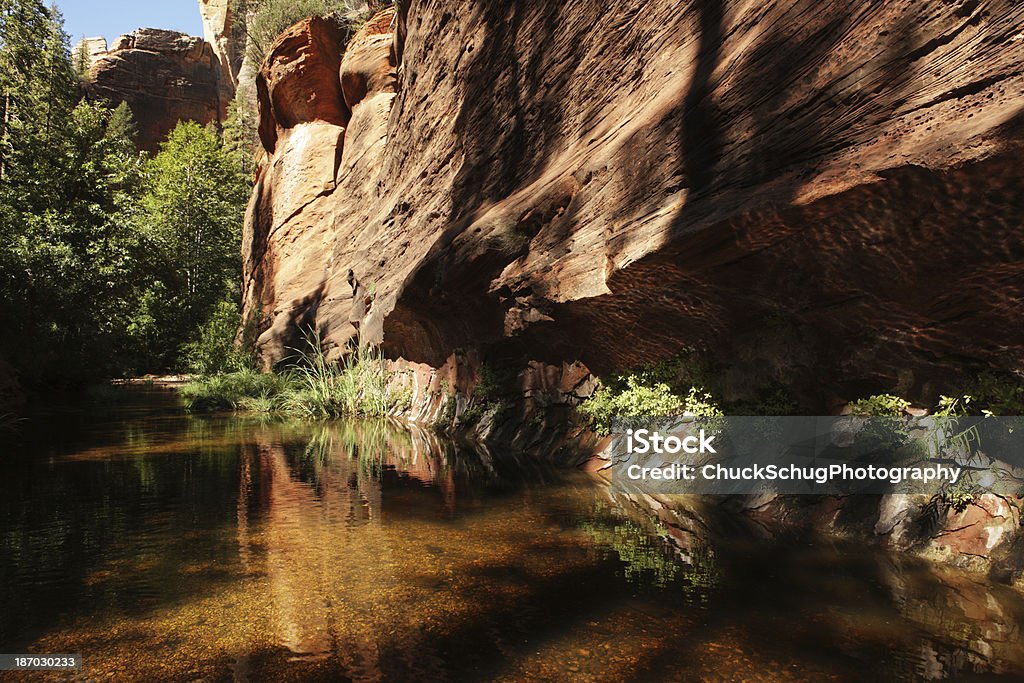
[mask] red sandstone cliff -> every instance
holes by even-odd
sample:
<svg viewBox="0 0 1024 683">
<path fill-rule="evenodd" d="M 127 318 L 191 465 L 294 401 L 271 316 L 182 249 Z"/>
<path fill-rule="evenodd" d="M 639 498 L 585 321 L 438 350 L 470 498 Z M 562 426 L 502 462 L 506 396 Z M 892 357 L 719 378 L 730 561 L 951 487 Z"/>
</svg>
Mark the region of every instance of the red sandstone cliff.
<svg viewBox="0 0 1024 683">
<path fill-rule="evenodd" d="M 153 151 L 180 120 L 191 120 L 204 124 L 223 121 L 233 90 L 211 45 L 201 39 L 177 32 L 144 28 L 122 37 L 108 50 L 104 39 L 91 39 L 85 43 L 91 66 L 86 78 L 86 88 L 90 97 L 104 99 L 113 104 L 127 102 L 132 110 L 139 132 L 138 144 L 141 149 Z"/>
<path fill-rule="evenodd" d="M 707 348 L 728 366 L 725 384 L 737 396 L 758 383 L 781 381 L 811 403 L 881 385 L 913 397 L 929 397 L 978 368 L 1024 368 L 1024 164 L 1024 5 L 1006 0 L 843 2 L 811 0 L 617 3 L 482 2 L 456 10 L 433 0 L 403 3 L 405 16 L 377 15 L 344 49 L 342 34 L 324 21 L 306 21 L 289 30 L 275 43 L 259 75 L 260 132 L 266 153 L 247 219 L 244 250 L 246 310 L 263 312 L 268 326 L 259 343 L 267 361 L 281 359 L 300 325 L 316 325 L 330 342 L 341 345 L 357 333 L 392 355 L 440 366 L 456 348 L 484 347 L 506 359 L 582 362 L 601 373 L 671 356 L 685 345 Z"/>
</svg>

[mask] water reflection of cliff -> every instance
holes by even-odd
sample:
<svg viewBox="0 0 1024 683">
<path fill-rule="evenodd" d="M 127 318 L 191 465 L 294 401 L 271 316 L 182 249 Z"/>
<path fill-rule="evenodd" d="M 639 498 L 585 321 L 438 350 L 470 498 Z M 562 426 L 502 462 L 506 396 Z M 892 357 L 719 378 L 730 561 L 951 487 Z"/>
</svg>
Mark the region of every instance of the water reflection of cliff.
<svg viewBox="0 0 1024 683">
<path fill-rule="evenodd" d="M 89 651 L 90 676 L 123 680 L 227 680 L 604 680 L 933 680 L 991 673 L 1024 674 L 1024 599 L 1013 589 L 920 561 L 833 540 L 774 537 L 741 515 L 652 496 L 626 496 L 577 473 L 554 472 L 506 453 L 492 455 L 463 450 L 432 435 L 376 423 L 260 423 L 238 418 L 173 419 L 130 428 L 116 447 L 85 445 L 57 464 L 32 459 L 33 468 L 4 484 L 7 525 L 0 570 L 12 587 L 7 595 L 56 596 L 56 601 L 8 602 L 8 633 L 37 613 L 38 638 L 19 630 L 27 652 Z M 69 609 L 68 595 L 84 594 L 84 607 Z M 43 509 L 38 524 L 15 513 Z"/>
<path fill-rule="evenodd" d="M 253 570 L 264 572 L 269 582 L 276 637 L 297 657 L 324 657 L 335 653 L 343 670 L 365 681 L 377 678 L 380 671 L 378 636 L 389 631 L 378 617 L 378 595 L 402 583 L 394 571 L 396 550 L 381 523 L 387 513 L 382 489 L 385 481 L 395 487 L 429 487 L 438 492 L 442 509 L 453 509 L 456 495 L 450 445 L 446 448 L 431 432 L 398 430 L 387 423 L 337 423 L 315 427 L 307 445 L 296 446 L 269 429 L 244 446 L 238 512 L 239 549 L 242 556 Z"/>
<path fill-rule="evenodd" d="M 528 485 L 503 504 L 492 505 L 494 489 L 509 486 L 508 477 L 497 475 L 490 457 L 461 451 L 429 432 L 397 430 L 386 424 L 337 423 L 297 436 L 278 427 L 261 429 L 243 446 L 238 511 L 238 545 L 246 568 L 263 578 L 273 638 L 293 662 L 319 663 L 356 680 L 379 680 L 414 674 L 427 678 L 477 670 L 461 647 L 470 642 L 482 652 L 505 653 L 508 674 L 535 672 L 569 656 L 582 669 L 609 665 L 557 650 L 526 658 L 514 643 L 536 639 L 540 623 L 529 616 L 551 613 L 581 640 L 596 611 L 614 652 L 657 679 L 679 680 L 728 671 L 764 672 L 763 656 L 803 662 L 807 649 L 836 655 L 814 663 L 809 672 L 842 677 L 862 669 L 883 678 L 938 680 L 971 674 L 1024 672 L 1020 627 L 1023 603 L 1019 593 L 909 558 L 829 544 L 795 546 L 697 507 L 655 498 L 621 495 L 599 486 L 559 487 L 557 495 L 578 498 L 564 508 L 549 493 L 533 496 Z M 591 583 L 608 561 L 618 564 L 620 576 L 641 592 L 645 611 L 664 605 L 656 620 L 632 609 L 621 586 Z M 557 530 L 571 509 L 577 534 Z M 769 645 L 780 631 L 792 636 L 788 645 Z M 697 613 L 703 614 L 699 633 L 691 628 Z M 555 585 L 546 603 L 536 600 Z M 726 650 L 736 661 L 721 659 Z"/>
</svg>

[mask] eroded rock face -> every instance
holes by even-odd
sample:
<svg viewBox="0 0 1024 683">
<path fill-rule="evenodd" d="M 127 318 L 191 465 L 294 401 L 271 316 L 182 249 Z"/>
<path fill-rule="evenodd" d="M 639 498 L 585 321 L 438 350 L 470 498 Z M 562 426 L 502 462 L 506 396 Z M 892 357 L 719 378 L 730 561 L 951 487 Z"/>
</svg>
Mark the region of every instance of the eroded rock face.
<svg viewBox="0 0 1024 683">
<path fill-rule="evenodd" d="M 235 15 L 236 2 L 232 0 L 199 0 L 199 7 L 203 22 L 205 40 L 213 49 L 221 68 L 222 80 L 233 88 L 238 86 L 238 75 L 244 55 L 244 45 L 239 45 L 235 38 L 236 23 L 240 20 Z"/>
<path fill-rule="evenodd" d="M 366 24 L 352 40 L 344 62 L 341 50 L 346 36 L 334 22 L 317 18 L 305 20 L 280 36 L 268 54 L 257 80 L 261 138 L 266 154 L 247 217 L 243 254 L 247 279 L 246 300 L 249 310 L 264 310 L 271 325 L 260 341 L 266 357 L 272 362 L 286 355 L 289 347 L 295 345 L 298 329 L 314 325 L 336 328 L 345 336 L 352 335 L 362 316 L 351 304 L 358 291 L 361 303 L 368 300 L 367 291 L 344 272 L 341 291 L 349 306 L 327 309 L 320 307 L 323 297 L 338 297 L 338 284 L 330 295 L 325 282 L 332 272 L 329 255 L 337 236 L 334 228 L 336 205 L 324 199 L 343 196 L 370 197 L 396 87 L 388 29 L 393 13 L 386 13 Z M 279 294 L 301 293 L 300 298 L 279 309 L 263 305 Z"/>
<path fill-rule="evenodd" d="M 725 367 L 726 399 L 740 398 L 771 382 L 785 385 L 813 412 L 881 388 L 929 404 L 983 367 L 1014 372 L 1024 367 L 1024 324 L 1019 303 L 1024 290 L 1024 6 L 1007 2 L 897 2 L 860 5 L 830 1 L 618 4 L 481 1 L 472 11 L 453 13 L 443 3 L 421 0 L 373 18 L 342 51 L 330 27 L 304 21 L 279 39 L 260 75 L 261 136 L 266 153 L 245 231 L 245 309 L 267 321 L 259 346 L 268 365 L 288 356 L 301 328 L 316 328 L 334 353 L 355 338 L 381 344 L 413 396 L 411 418 L 445 422 L 467 411 L 484 356 L 518 367 L 519 403 L 545 409 L 517 417 L 565 415 L 594 388 L 593 372 L 612 372 L 671 357 L 686 345 L 706 349 Z M 923 529 L 927 499 L 832 499 L 793 510 L 788 499 L 761 501 L 745 512 L 833 533 L 847 532 L 940 559 L 975 557 L 997 569 L 1000 553 L 1019 554 L 1019 498 L 1006 510 L 983 496 L 961 512 L 947 511 L 934 529 Z M 485 418 L 476 432 L 543 433 Z M 1004 562 L 1010 580 L 1020 581 L 1020 566 Z"/>
<path fill-rule="evenodd" d="M 225 84 L 218 59 L 210 45 L 203 39 L 172 31 L 144 28 L 118 39 L 109 50 L 92 54 L 86 86 L 90 97 L 104 99 L 113 104 L 127 102 L 131 108 L 139 131 L 138 145 L 142 149 L 152 152 L 180 120 L 191 120 L 204 124 L 223 121 L 231 94 L 230 82 Z"/>
<path fill-rule="evenodd" d="M 441 2 L 418 0 L 397 23 L 382 14 L 361 31 L 341 60 L 332 36 L 299 28 L 279 41 L 262 71 L 267 158 L 246 235 L 246 306 L 274 323 L 262 339 L 265 359 L 277 361 L 299 324 L 317 325 L 329 343 L 341 345 L 357 333 L 396 356 L 440 367 L 456 348 L 483 346 L 503 356 L 560 363 L 579 360 L 600 373 L 670 357 L 683 346 L 707 347 L 729 368 L 724 384 L 736 397 L 762 383 L 781 382 L 814 408 L 877 386 L 926 400 L 983 366 L 1011 371 L 1024 366 L 1023 260 L 1024 5 L 1003 1 L 850 3 L 834 1 L 739 2 L 561 3 L 483 1 L 470 12 L 452 12 Z M 294 146 L 281 140 L 306 124 L 318 127 L 314 143 Z M 325 78 L 340 60 L 340 86 Z"/>
</svg>

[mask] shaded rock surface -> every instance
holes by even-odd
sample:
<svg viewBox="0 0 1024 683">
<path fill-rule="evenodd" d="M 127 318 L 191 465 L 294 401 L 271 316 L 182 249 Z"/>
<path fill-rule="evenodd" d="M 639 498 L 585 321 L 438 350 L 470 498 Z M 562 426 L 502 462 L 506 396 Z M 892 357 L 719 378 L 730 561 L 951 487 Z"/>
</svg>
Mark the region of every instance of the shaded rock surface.
<svg viewBox="0 0 1024 683">
<path fill-rule="evenodd" d="M 257 80 L 264 158 L 248 213 L 243 244 L 245 313 L 264 321 L 258 347 L 267 366 L 282 360 L 300 342 L 300 330 L 316 328 L 335 356 L 356 339 L 381 345 L 413 395 L 410 417 L 446 424 L 476 412 L 476 433 L 486 439 L 502 431 L 518 447 L 554 451 L 579 434 L 542 438 L 546 419 L 564 417 L 593 389 L 593 373 L 614 372 L 671 357 L 687 346 L 706 350 L 723 368 L 726 399 L 737 400 L 773 383 L 788 387 L 808 411 L 825 411 L 839 399 L 891 390 L 927 406 L 983 369 L 1018 372 L 1024 367 L 1024 165 L 1024 5 L 1003 0 L 850 3 L 802 0 L 622 4 L 483 1 L 459 13 L 433 0 L 418 0 L 372 18 L 347 45 L 327 22 L 307 21 L 289 29 L 272 48 Z M 884 544 L 941 559 L 972 558 L 1020 582 L 1020 501 L 977 499 L 962 512 L 945 510 L 932 529 L 921 528 L 928 501 L 865 499 L 858 501 L 767 501 L 739 512 L 752 519 L 879 538 Z M 516 368 L 514 408 L 475 393 L 485 358 Z"/>
<path fill-rule="evenodd" d="M 25 398 L 15 370 L 0 356 L 0 428 L 6 419 L 22 406 Z"/>
<path fill-rule="evenodd" d="M 269 327 L 261 341 L 266 361 L 280 360 L 300 324 L 316 325 L 330 343 L 341 345 L 358 333 L 392 355 L 440 367 L 456 348 L 483 345 L 506 357 L 559 363 L 579 360 L 601 373 L 662 359 L 689 345 L 709 349 L 730 366 L 726 382 L 738 396 L 759 383 L 790 385 L 811 408 L 870 387 L 898 387 L 906 396 L 928 398 L 982 367 L 1011 371 L 1024 366 L 1024 329 L 1019 302 L 1024 284 L 1024 171 L 1019 163 L 1024 122 L 1024 5 L 1006 1 L 850 3 L 811 1 L 618 4 L 485 1 L 457 13 L 439 2 L 416 0 L 398 21 L 383 13 L 361 30 L 342 58 L 331 36 L 307 23 L 279 39 L 261 73 L 261 134 L 268 153 L 246 229 L 245 296 L 248 313 L 261 312 Z"/>
<path fill-rule="evenodd" d="M 204 124 L 223 121 L 226 115 L 226 107 L 233 91 L 230 81 L 225 81 L 220 63 L 211 45 L 202 39 L 173 31 L 144 28 L 119 38 L 107 51 L 98 51 L 99 44 L 89 43 L 90 65 L 86 80 L 86 88 L 90 98 L 103 99 L 114 105 L 126 101 L 132 110 L 139 131 L 138 146 L 152 152 L 180 120 L 190 120 Z"/>
</svg>

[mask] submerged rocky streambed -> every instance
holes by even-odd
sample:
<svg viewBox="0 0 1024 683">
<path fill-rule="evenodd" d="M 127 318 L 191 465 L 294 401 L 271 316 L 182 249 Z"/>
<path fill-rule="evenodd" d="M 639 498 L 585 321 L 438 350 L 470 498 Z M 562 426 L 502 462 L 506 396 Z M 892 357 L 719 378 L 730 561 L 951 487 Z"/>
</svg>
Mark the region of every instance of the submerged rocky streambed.
<svg viewBox="0 0 1024 683">
<path fill-rule="evenodd" d="M 616 494 L 598 477 L 526 457 L 468 449 L 431 432 L 384 422 L 309 422 L 182 414 L 173 392 L 128 386 L 110 406 L 50 411 L 25 426 L 20 442 L 4 449 L 0 513 L 2 610 L 0 644 L 9 651 L 82 653 L 87 679 L 152 680 L 170 679 L 535 680 L 844 680 L 938 679 L 980 672 L 1024 676 L 1024 600 L 1018 590 L 969 574 L 857 544 L 804 535 L 767 535 L 743 516 L 717 515 L 718 529 L 694 522 L 653 499 Z"/>
</svg>

